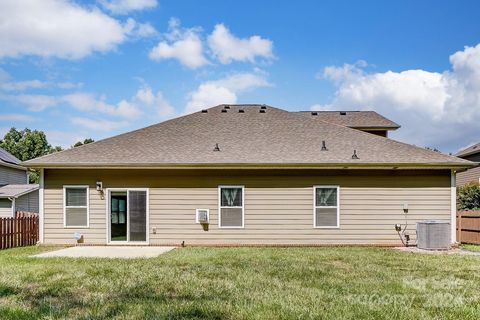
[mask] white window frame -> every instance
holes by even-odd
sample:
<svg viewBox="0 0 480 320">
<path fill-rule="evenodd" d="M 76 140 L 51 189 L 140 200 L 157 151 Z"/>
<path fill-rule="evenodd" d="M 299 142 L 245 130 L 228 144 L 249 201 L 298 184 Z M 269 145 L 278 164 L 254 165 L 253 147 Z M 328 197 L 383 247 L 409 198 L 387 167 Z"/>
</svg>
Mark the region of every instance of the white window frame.
<svg viewBox="0 0 480 320">
<path fill-rule="evenodd" d="M 242 185 L 219 185 L 218 188 L 218 227 L 222 229 L 243 229 L 245 224 L 244 222 L 245 218 L 245 194 L 244 189 L 246 188 Z M 242 192 L 242 206 L 230 207 L 222 207 L 221 204 L 221 189 L 223 189 L 224 188 L 241 188 Z M 221 226 L 221 209 L 224 208 L 241 208 L 242 210 L 242 225 L 240 226 Z"/>
<path fill-rule="evenodd" d="M 195 211 L 195 221 L 197 224 L 200 223 L 199 220 L 199 215 L 198 217 L 199 211 L 206 211 L 207 213 L 207 220 L 209 224 L 210 220 L 210 214 L 209 209 L 205 209 L 197 208 Z"/>
<path fill-rule="evenodd" d="M 90 195 L 89 190 L 89 186 L 87 185 L 64 185 L 63 188 L 63 212 L 64 228 L 77 229 L 86 229 L 90 228 L 89 222 L 90 218 L 90 213 L 89 206 L 90 202 L 89 199 Z M 67 206 L 70 208 L 86 208 L 87 210 L 87 224 L 83 226 L 67 226 L 66 223 L 66 208 L 67 208 L 66 204 L 67 200 L 66 195 L 66 189 L 86 189 L 86 202 L 87 200 L 86 206 Z"/>
<path fill-rule="evenodd" d="M 313 227 L 319 229 L 339 229 L 340 227 L 340 186 L 336 185 L 314 185 L 313 188 Z M 337 222 L 336 226 L 317 226 L 316 223 L 316 209 L 318 208 L 336 208 L 337 210 Z M 335 188 L 337 191 L 337 205 L 335 206 L 316 206 L 316 190 L 320 188 L 321 189 L 328 189 Z"/>
</svg>

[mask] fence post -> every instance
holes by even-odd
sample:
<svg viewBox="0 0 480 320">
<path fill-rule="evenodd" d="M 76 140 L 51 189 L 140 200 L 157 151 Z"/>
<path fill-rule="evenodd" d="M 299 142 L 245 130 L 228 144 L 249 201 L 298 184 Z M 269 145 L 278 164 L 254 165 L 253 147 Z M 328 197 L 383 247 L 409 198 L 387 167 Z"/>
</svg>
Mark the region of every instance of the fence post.
<svg viewBox="0 0 480 320">
<path fill-rule="evenodd" d="M 459 211 L 458 214 L 458 241 L 461 245 L 462 241 L 462 211 Z"/>
</svg>

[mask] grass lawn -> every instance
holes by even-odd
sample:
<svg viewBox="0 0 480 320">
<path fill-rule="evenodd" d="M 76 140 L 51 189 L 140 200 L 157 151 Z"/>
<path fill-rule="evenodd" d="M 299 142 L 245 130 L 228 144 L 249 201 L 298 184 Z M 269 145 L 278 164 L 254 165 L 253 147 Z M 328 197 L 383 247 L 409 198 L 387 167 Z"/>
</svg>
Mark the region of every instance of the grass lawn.
<svg viewBox="0 0 480 320">
<path fill-rule="evenodd" d="M 34 259 L 28 255 L 51 249 L 32 247 L 0 251 L 0 319 L 33 319 L 37 318 L 56 319 L 184 319 L 333 319 L 480 319 L 480 256 L 460 256 L 426 255 L 398 252 L 391 249 L 373 248 L 188 248 L 178 249 L 153 259 L 122 260 L 54 258 Z"/>
<path fill-rule="evenodd" d="M 480 245 L 467 244 L 463 244 L 461 247 L 462 249 L 475 252 L 480 252 Z"/>
</svg>

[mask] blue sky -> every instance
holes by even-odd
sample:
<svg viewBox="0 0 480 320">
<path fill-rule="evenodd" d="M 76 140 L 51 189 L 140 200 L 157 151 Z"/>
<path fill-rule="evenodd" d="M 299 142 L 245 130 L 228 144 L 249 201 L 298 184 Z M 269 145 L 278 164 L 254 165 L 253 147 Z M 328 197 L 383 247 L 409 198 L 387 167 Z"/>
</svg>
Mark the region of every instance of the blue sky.
<svg viewBox="0 0 480 320">
<path fill-rule="evenodd" d="M 480 113 L 480 1 L 219 1 L 115 0 L 81 1 L 43 0 L 4 0 L 0 5 L 0 32 L 0 134 L 12 127 L 42 129 L 52 144 L 67 147 L 82 138 L 101 139 L 220 103 L 263 103 L 291 110 L 375 110 L 403 125 L 391 138 L 422 146 L 436 147 L 445 152 L 452 152 L 480 140 Z"/>
</svg>

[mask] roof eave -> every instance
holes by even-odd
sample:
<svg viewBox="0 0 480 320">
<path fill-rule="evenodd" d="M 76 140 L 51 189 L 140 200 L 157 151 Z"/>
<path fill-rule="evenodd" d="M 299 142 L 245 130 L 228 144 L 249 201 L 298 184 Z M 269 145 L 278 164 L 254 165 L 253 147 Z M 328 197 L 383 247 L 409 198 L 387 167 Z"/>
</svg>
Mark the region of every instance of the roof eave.
<svg viewBox="0 0 480 320">
<path fill-rule="evenodd" d="M 23 166 L 10 163 L 2 161 L 0 161 L 0 166 L 4 166 L 7 167 L 21 170 L 26 171 L 27 171 L 27 168 Z"/>
<path fill-rule="evenodd" d="M 444 163 L 351 163 L 288 163 L 284 164 L 278 163 L 187 163 L 183 164 L 129 163 L 107 163 L 103 164 L 81 163 L 72 164 L 74 163 L 63 164 L 59 163 L 41 164 L 28 164 L 28 168 L 43 169 L 458 169 L 467 169 L 479 165 L 474 163 L 450 163 L 446 162 Z"/>
</svg>

